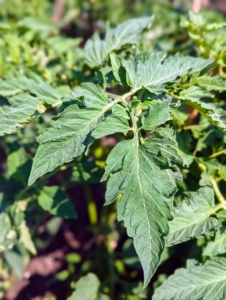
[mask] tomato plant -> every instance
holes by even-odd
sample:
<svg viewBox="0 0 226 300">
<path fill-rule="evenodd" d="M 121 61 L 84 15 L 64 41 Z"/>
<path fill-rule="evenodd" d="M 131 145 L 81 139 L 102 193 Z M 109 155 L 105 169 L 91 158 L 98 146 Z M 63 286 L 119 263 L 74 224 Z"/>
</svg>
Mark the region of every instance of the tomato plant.
<svg viewBox="0 0 226 300">
<path fill-rule="evenodd" d="M 55 280 L 73 279 L 75 290 L 68 299 L 81 299 L 86 291 L 86 299 L 147 299 L 153 295 L 153 299 L 223 299 L 226 294 L 225 277 L 226 263 L 225 230 L 226 206 L 224 181 L 226 180 L 225 153 L 226 114 L 225 107 L 225 26 L 224 17 L 217 13 L 204 12 L 197 15 L 191 11 L 181 17 L 168 6 L 169 16 L 177 25 L 167 29 L 165 22 L 161 23 L 161 13 L 165 6 L 156 10 L 156 18 L 149 16 L 129 19 L 113 27 L 106 23 L 100 33 L 96 32 L 85 41 L 80 35 L 75 38 L 62 35 L 58 27 L 46 19 L 41 20 L 32 15 L 19 20 L 4 19 L 0 24 L 1 69 L 0 92 L 0 130 L 2 155 L 0 189 L 0 225 L 0 249 L 4 254 L 5 269 L 12 268 L 18 277 L 23 276 L 23 268 L 29 259 L 30 254 L 35 255 L 48 244 L 46 239 L 36 233 L 43 221 L 49 236 L 54 235 L 61 225 L 63 219 L 76 219 L 80 222 L 79 212 L 71 200 L 70 189 L 82 185 L 85 196 L 89 220 L 93 236 L 101 238 L 106 251 L 101 250 L 101 242 L 96 238 L 96 255 L 79 266 L 81 273 L 76 273 L 73 264 L 81 263 L 81 256 L 67 256 L 68 270 L 62 271 Z M 100 182 L 105 188 L 105 204 L 109 206 L 102 208 L 93 198 L 91 186 Z M 102 252 L 107 254 L 108 276 L 104 277 L 104 269 L 100 273 L 101 260 L 97 255 Z M 126 268 L 132 269 L 138 280 L 133 284 L 133 277 Z M 116 221 L 123 221 L 128 236 L 133 240 L 125 238 L 124 227 Z M 44 222 L 45 211 L 54 218 Z M 143 290 L 139 282 L 143 267 Z M 136 263 L 128 262 L 131 254 Z M 55 225 L 47 226 L 52 219 Z M 183 254 L 178 262 L 181 249 Z M 120 285 L 120 292 L 115 288 Z"/>
</svg>

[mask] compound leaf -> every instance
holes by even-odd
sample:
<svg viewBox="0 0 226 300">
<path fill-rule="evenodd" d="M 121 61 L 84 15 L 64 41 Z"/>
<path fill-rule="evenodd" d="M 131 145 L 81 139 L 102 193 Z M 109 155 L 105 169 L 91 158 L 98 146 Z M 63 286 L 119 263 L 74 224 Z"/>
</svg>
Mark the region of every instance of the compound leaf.
<svg viewBox="0 0 226 300">
<path fill-rule="evenodd" d="M 190 265 L 187 269 L 182 268 L 177 270 L 174 275 L 171 276 L 158 288 L 153 297 L 153 300 L 173 300 L 177 299 L 184 300 L 191 300 L 189 299 L 197 300 L 201 299 L 204 300 L 215 300 L 224 299 L 226 295 L 226 258 L 215 258 L 211 260 L 206 262 L 203 266 L 194 266 Z"/>
<path fill-rule="evenodd" d="M 140 18 L 129 20 L 123 23 L 118 25 L 116 28 L 112 29 L 107 24 L 105 39 L 102 41 L 98 33 L 95 33 L 92 38 L 87 41 L 85 48 L 85 60 L 88 65 L 92 68 L 101 66 L 103 62 L 108 56 L 111 51 L 119 50 L 126 45 L 130 45 L 134 43 L 139 35 L 151 22 L 152 18 L 148 17 L 143 17 L 145 18 Z"/>
<path fill-rule="evenodd" d="M 169 247 L 175 244 L 180 243 L 195 237 L 199 238 L 207 234 L 212 235 L 217 227 L 219 227 L 219 221 L 214 217 L 210 217 L 211 209 L 214 208 L 214 194 L 213 190 L 209 187 L 203 187 L 197 192 L 192 192 L 186 193 L 188 203 L 184 201 L 176 207 L 173 216 L 173 220 L 169 222 L 169 234 L 166 238 L 166 242 Z"/>
<path fill-rule="evenodd" d="M 57 118 L 51 121 L 51 127 L 46 130 L 38 137 L 39 147 L 35 156 L 29 180 L 29 185 L 31 185 L 37 178 L 63 164 L 69 162 L 74 158 L 82 154 L 92 143 L 95 139 L 91 136 L 92 131 L 101 120 L 106 111 L 112 108 L 115 102 L 108 103 L 108 98 L 105 92 L 100 87 L 93 84 L 87 84 L 82 85 L 81 87 L 73 91 L 72 96 L 75 99 L 83 96 L 83 101 L 79 101 L 66 107 L 61 114 L 59 114 Z"/>
<path fill-rule="evenodd" d="M 107 165 L 103 180 L 109 175 L 113 173 L 107 184 L 106 200 L 106 204 L 110 204 L 120 195 L 122 195 L 117 207 L 119 221 L 123 220 L 127 229 L 128 235 L 134 239 L 134 245 L 141 262 L 144 272 L 144 285 L 147 285 L 155 270 L 159 263 L 162 252 L 164 248 L 164 238 L 168 232 L 168 222 L 171 218 L 170 206 L 170 200 L 176 190 L 176 185 L 174 179 L 180 177 L 179 172 L 172 162 L 182 163 L 174 147 L 174 143 L 173 139 L 166 138 L 172 131 L 168 129 L 162 129 L 155 132 L 139 146 L 139 140 L 136 136 L 131 140 L 120 142 L 112 151 L 107 159 Z"/>
</svg>

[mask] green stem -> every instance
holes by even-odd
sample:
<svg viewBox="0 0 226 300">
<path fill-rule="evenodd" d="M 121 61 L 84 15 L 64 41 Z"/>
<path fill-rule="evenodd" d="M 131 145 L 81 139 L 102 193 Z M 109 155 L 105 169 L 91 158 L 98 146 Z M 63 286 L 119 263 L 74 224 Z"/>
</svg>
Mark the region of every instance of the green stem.
<svg viewBox="0 0 226 300">
<path fill-rule="evenodd" d="M 178 100 L 182 100 L 182 98 L 174 94 L 167 92 L 165 93 L 172 97 Z"/>
<path fill-rule="evenodd" d="M 98 221 L 98 217 L 97 208 L 94 200 L 93 199 L 90 187 L 88 183 L 84 183 L 84 191 L 87 204 L 88 213 L 89 217 L 90 224 L 92 225 L 96 225 Z"/>
<path fill-rule="evenodd" d="M 225 153 L 226 151 L 226 149 L 222 149 L 224 150 L 221 150 L 217 152 L 216 152 L 209 156 L 209 158 L 214 158 L 219 156 Z"/>
<path fill-rule="evenodd" d="M 127 104 L 126 99 L 127 98 L 133 95 L 138 91 L 136 90 L 131 90 L 131 91 L 122 95 L 118 95 L 110 93 L 107 93 L 109 96 L 115 99 L 114 101 L 118 102 L 122 102 L 127 106 L 128 106 L 128 102 Z"/>
<path fill-rule="evenodd" d="M 213 188 L 217 198 L 221 204 L 224 209 L 226 209 L 226 201 L 224 197 L 221 193 L 221 191 L 220 191 L 218 186 L 217 183 L 214 178 L 211 177 L 210 180 L 213 186 Z"/>
<path fill-rule="evenodd" d="M 134 133 L 134 137 L 138 138 L 138 134 L 137 121 L 135 116 L 134 115 L 132 110 L 130 108 L 130 112 L 129 112 L 133 128 Z"/>
<path fill-rule="evenodd" d="M 220 204 L 217 204 L 214 208 L 209 211 L 208 216 L 209 216 L 216 213 L 217 211 L 223 208 L 224 209 L 225 209 L 224 205 L 222 203 L 218 203 Z"/>
</svg>

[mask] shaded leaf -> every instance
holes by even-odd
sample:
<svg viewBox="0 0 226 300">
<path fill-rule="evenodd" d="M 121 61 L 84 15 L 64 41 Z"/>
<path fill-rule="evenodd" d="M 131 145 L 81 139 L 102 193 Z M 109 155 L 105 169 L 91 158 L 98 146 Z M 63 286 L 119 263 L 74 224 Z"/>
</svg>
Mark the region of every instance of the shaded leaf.
<svg viewBox="0 0 226 300">
<path fill-rule="evenodd" d="M 53 186 L 49 187 L 45 186 L 41 191 L 39 196 L 38 197 L 38 201 L 40 206 L 45 210 L 49 212 L 54 215 L 64 218 L 77 218 L 77 214 L 74 207 L 67 194 L 58 187 L 57 186 Z"/>
</svg>

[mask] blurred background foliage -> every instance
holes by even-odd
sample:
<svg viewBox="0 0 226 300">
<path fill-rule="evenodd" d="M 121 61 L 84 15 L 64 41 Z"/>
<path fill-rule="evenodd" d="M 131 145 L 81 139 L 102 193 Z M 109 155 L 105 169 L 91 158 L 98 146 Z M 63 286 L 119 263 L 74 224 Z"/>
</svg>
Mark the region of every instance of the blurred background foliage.
<svg viewBox="0 0 226 300">
<path fill-rule="evenodd" d="M 106 157 L 117 141 L 114 137 L 104 138 L 94 143 L 87 158 L 83 157 L 44 176 L 31 187 L 27 187 L 27 181 L 37 145 L 36 137 L 47 127 L 51 117 L 58 113 L 54 107 L 12 135 L 0 137 L 0 299 L 61 299 L 80 299 L 74 290 L 86 285 L 92 287 L 97 299 L 150 299 L 153 292 L 176 268 L 184 266 L 186 258 L 201 259 L 201 251 L 210 237 L 188 242 L 184 244 L 165 249 L 160 266 L 147 289 L 142 289 L 142 270 L 131 240 L 127 237 L 123 224 L 116 222 L 115 204 L 108 207 L 103 206 L 105 186 L 99 182 L 104 170 Z M 226 33 L 224 25 L 210 25 L 226 23 L 224 13 L 213 10 L 202 10 L 199 15 L 189 12 L 192 3 L 182 0 L 173 1 L 103 0 L 55 0 L 0 0 L 0 79 L 0 108 L 9 104 L 6 97 L 16 95 L 21 89 L 22 76 L 37 80 L 41 78 L 60 92 L 68 91 L 86 81 L 101 83 L 108 70 L 107 64 L 99 68 L 91 68 L 85 63 L 83 47 L 92 34 L 97 31 L 104 35 L 106 21 L 113 27 L 131 18 L 154 15 L 152 27 L 145 32 L 137 49 L 149 51 L 162 51 L 214 58 L 216 62 L 215 74 L 221 78 L 225 91 Z M 226 180 L 225 170 L 218 173 L 218 158 L 224 165 L 225 159 L 213 154 L 224 150 L 225 139 L 220 131 L 182 105 L 179 110 L 172 111 L 173 123 L 183 132 L 177 137 L 184 140 L 184 148 L 188 156 L 188 169 L 183 170 L 184 182 L 178 184 L 179 191 L 176 196 L 176 202 L 180 202 L 184 191 L 197 189 L 199 180 L 206 180 L 208 174 L 217 174 L 222 181 Z M 220 88 L 214 100 L 224 104 L 224 95 Z M 200 162 L 207 168 L 203 175 L 200 170 Z M 190 156 L 195 153 L 195 160 Z M 114 92 L 114 84 L 110 87 Z"/>
</svg>

